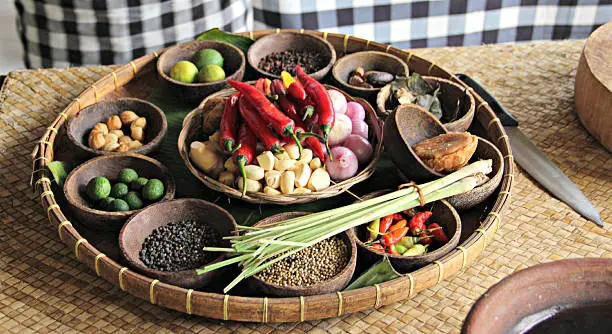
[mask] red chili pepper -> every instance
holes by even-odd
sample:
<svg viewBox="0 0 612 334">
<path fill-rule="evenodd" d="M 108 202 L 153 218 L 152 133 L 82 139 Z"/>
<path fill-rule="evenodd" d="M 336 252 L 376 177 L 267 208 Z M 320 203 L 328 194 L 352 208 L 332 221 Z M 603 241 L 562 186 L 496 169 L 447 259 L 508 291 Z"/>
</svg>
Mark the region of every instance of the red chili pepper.
<svg viewBox="0 0 612 334">
<path fill-rule="evenodd" d="M 404 219 L 404 217 L 399 213 L 395 213 L 393 214 L 392 214 L 394 222 L 395 221 L 405 220 Z"/>
<path fill-rule="evenodd" d="M 264 78 L 263 89 L 264 94 L 269 95 L 273 94 L 272 93 L 271 88 L 272 81 L 270 79 L 266 78 Z"/>
<path fill-rule="evenodd" d="M 265 122 L 269 123 L 278 134 L 285 136 L 291 136 L 298 147 L 300 157 L 301 155 L 302 147 L 300 142 L 295 134 L 295 122 L 278 109 L 273 103 L 268 100 L 264 93 L 261 92 L 254 87 L 248 84 L 230 79 L 229 81 L 230 85 L 239 91 L 242 95 L 259 113 Z"/>
<path fill-rule="evenodd" d="M 420 232 L 426 229 L 426 227 L 425 222 L 431 217 L 432 213 L 432 212 L 428 211 L 424 211 L 418 213 L 414 216 L 412 218 L 409 225 L 410 227 L 410 231 L 413 236 L 417 236 Z"/>
<path fill-rule="evenodd" d="M 432 223 L 427 226 L 427 229 L 435 229 L 430 232 L 431 236 L 432 234 L 435 240 L 442 243 L 447 243 L 449 240 L 447 236 L 442 229 L 439 224 L 435 223 Z"/>
<path fill-rule="evenodd" d="M 306 92 L 303 87 L 301 83 L 293 78 L 289 72 L 283 71 L 281 74 L 282 82 L 284 86 L 288 91 L 288 95 L 297 101 L 301 101 L 306 99 Z"/>
<path fill-rule="evenodd" d="M 432 242 L 431 236 L 424 232 L 422 233 L 420 233 L 419 236 L 420 240 L 417 242 L 424 245 L 429 244 L 433 243 Z"/>
<path fill-rule="evenodd" d="M 259 115 L 257 111 L 247 100 L 244 94 L 241 94 L 239 99 L 238 108 L 244 122 L 254 134 L 262 143 L 266 149 L 272 151 L 275 155 L 282 152 L 281 146 L 279 141 L 265 122 Z"/>
<path fill-rule="evenodd" d="M 390 232 L 394 231 L 398 229 L 406 227 L 407 223 L 407 220 L 403 219 L 399 221 L 391 226 L 389 229 Z"/>
<path fill-rule="evenodd" d="M 264 79 L 266 78 L 260 78 L 255 82 L 254 86 L 256 89 L 262 92 L 264 92 Z"/>
<path fill-rule="evenodd" d="M 395 244 L 398 242 L 408 233 L 409 229 L 408 227 L 405 227 L 398 229 L 388 233 L 382 236 L 382 240 L 385 246 L 390 246 Z"/>
<path fill-rule="evenodd" d="M 315 107 L 315 103 L 309 96 L 305 99 L 300 101 L 297 101 L 297 106 L 298 112 L 302 115 L 301 118 L 303 121 L 310 122 L 312 123 L 318 116 L 316 113 Z"/>
<path fill-rule="evenodd" d="M 287 98 L 287 92 L 283 84 L 280 80 L 274 80 L 272 83 L 272 92 L 278 96 L 277 102 L 281 110 L 296 123 L 297 127 L 301 125 L 301 119 L 294 104 Z"/>
<path fill-rule="evenodd" d="M 401 255 L 397 251 L 395 247 L 395 245 L 389 245 L 387 249 L 387 253 L 395 255 Z"/>
<path fill-rule="evenodd" d="M 246 122 L 242 122 L 239 129 L 238 136 L 238 143 L 240 147 L 233 152 L 233 157 L 237 166 L 240 169 L 243 180 L 243 191 L 242 196 L 244 196 L 246 192 L 246 183 L 247 181 L 245 167 L 252 162 L 254 155 L 255 157 L 257 142 L 257 138 L 254 131 L 253 131 L 247 126 Z"/>
<path fill-rule="evenodd" d="M 239 93 L 235 93 L 226 102 L 223 113 L 222 118 L 220 122 L 220 140 L 219 145 L 223 148 L 229 153 L 231 153 L 235 150 L 239 148 L 240 146 L 235 147 L 236 143 L 237 128 L 238 122 L 238 106 L 237 108 Z"/>
<path fill-rule="evenodd" d="M 383 252 L 384 254 L 385 250 L 384 247 L 379 243 L 374 243 L 376 244 L 372 244 L 370 247 L 376 251 Z"/>
<path fill-rule="evenodd" d="M 304 86 L 307 93 L 315 103 L 319 118 L 318 120 L 319 128 L 324 138 L 325 146 L 330 157 L 332 160 L 328 143 L 328 137 L 330 132 L 334 125 L 335 119 L 335 115 L 331 99 L 324 86 L 320 83 L 306 74 L 306 72 L 297 64 L 296 71 L 298 79 Z"/>
<path fill-rule="evenodd" d="M 387 231 L 390 227 L 392 223 L 392 215 L 390 215 L 383 217 L 381 220 L 379 229 L 379 233 L 386 233 Z"/>
</svg>

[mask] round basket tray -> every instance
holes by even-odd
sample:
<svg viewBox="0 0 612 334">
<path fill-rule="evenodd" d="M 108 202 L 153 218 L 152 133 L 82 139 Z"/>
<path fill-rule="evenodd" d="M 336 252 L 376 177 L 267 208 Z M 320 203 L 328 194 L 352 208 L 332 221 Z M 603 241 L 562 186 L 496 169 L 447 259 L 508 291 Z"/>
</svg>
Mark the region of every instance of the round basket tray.
<svg viewBox="0 0 612 334">
<path fill-rule="evenodd" d="M 163 50 L 142 57 L 116 69 L 84 91 L 62 111 L 50 125 L 35 148 L 33 154 L 33 185 L 40 194 L 43 206 L 51 223 L 56 229 L 60 239 L 73 250 L 76 258 L 91 268 L 96 274 L 134 296 L 177 311 L 218 319 L 255 322 L 292 322 L 333 317 L 390 304 L 413 296 L 420 291 L 424 290 L 461 271 L 475 261 L 501 225 L 502 213 L 509 200 L 514 174 L 513 159 L 508 140 L 499 120 L 481 97 L 475 94 L 476 106 L 474 122 L 501 151 L 505 159 L 503 179 L 500 190 L 489 206 L 490 210 L 483 215 L 478 228 L 455 249 L 439 260 L 402 277 L 373 286 L 349 291 L 321 295 L 287 298 L 247 297 L 197 291 L 166 284 L 140 274 L 122 265 L 115 259 L 102 253 L 80 234 L 59 205 L 52 190 L 50 176 L 45 166 L 54 159 L 54 145 L 67 119 L 86 107 L 108 96 L 126 94 L 125 85 L 155 71 L 155 62 Z M 410 53 L 387 45 L 347 35 L 301 30 L 286 30 L 296 32 L 314 34 L 328 40 L 335 48 L 339 57 L 347 53 L 366 50 L 376 50 L 390 53 L 406 61 L 410 70 L 425 75 L 445 78 L 464 86 L 456 77 L 435 64 Z M 254 39 L 281 31 L 277 29 L 243 33 Z"/>
</svg>

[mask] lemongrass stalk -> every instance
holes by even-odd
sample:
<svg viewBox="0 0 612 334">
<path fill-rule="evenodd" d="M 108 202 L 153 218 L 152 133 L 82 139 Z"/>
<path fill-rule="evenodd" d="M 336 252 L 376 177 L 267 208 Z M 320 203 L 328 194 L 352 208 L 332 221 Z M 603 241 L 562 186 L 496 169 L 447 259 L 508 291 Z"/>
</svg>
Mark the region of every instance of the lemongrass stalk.
<svg viewBox="0 0 612 334">
<path fill-rule="evenodd" d="M 214 264 L 208 265 L 201 269 L 197 269 L 197 275 L 202 274 L 207 272 L 212 271 L 225 266 L 238 262 L 242 261 L 244 259 L 253 256 L 250 254 L 243 254 L 245 255 L 240 255 Z"/>
<path fill-rule="evenodd" d="M 212 252 L 223 252 L 240 253 L 235 248 L 223 247 L 203 247 L 202 250 Z M 248 252 L 247 250 L 246 252 Z"/>
</svg>

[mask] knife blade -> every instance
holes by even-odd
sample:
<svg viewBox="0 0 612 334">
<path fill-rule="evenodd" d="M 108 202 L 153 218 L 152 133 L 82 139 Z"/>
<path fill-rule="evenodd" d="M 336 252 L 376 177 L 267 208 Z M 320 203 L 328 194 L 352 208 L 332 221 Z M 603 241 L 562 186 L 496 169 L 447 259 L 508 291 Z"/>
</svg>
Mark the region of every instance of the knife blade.
<svg viewBox="0 0 612 334">
<path fill-rule="evenodd" d="M 597 210 L 579 188 L 551 161 L 523 134 L 519 128 L 519 123 L 513 115 L 509 112 L 483 87 L 477 82 L 465 74 L 457 74 L 456 76 L 462 81 L 469 86 L 487 102 L 501 122 L 508 137 L 515 161 L 529 174 L 554 196 L 568 205 L 585 218 L 593 222 L 599 226 L 603 227 L 603 221 Z"/>
</svg>

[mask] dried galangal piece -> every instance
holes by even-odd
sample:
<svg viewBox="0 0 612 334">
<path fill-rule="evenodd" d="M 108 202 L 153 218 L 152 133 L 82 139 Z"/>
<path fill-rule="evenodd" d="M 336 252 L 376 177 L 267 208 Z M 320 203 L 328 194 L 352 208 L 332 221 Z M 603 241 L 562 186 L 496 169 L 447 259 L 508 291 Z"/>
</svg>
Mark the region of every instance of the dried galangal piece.
<svg viewBox="0 0 612 334">
<path fill-rule="evenodd" d="M 435 171 L 444 173 L 449 172 L 453 172 L 466 165 L 475 151 L 478 143 L 478 138 L 467 132 L 462 133 L 449 133 L 440 135 L 430 139 L 425 140 L 413 146 L 413 149 L 416 154 L 424 163 Z"/>
</svg>

